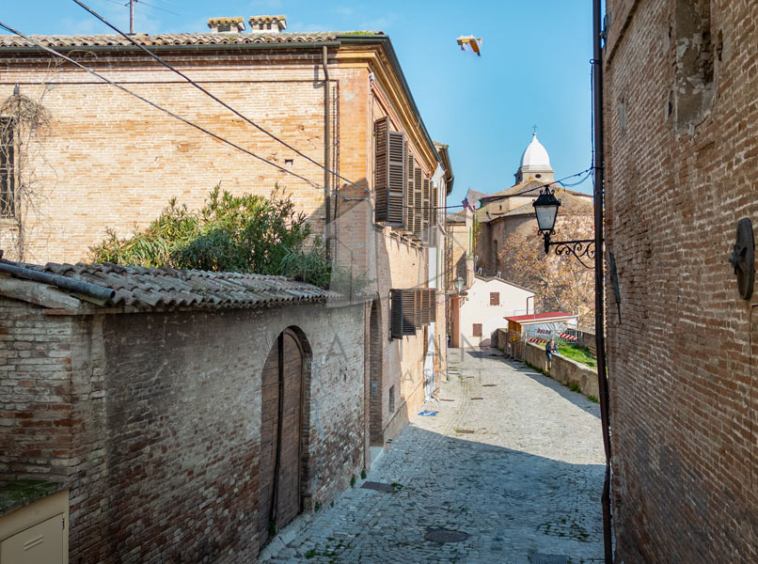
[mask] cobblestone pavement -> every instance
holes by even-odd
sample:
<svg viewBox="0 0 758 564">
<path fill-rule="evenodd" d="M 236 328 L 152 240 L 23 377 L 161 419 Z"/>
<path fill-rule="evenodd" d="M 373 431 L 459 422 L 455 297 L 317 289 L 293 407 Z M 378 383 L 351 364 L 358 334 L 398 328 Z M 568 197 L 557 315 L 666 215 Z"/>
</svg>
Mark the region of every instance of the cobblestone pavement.
<svg viewBox="0 0 758 564">
<path fill-rule="evenodd" d="M 538 555 L 564 555 L 571 564 L 602 562 L 602 521 L 600 497 L 603 479 L 603 454 L 598 405 L 518 363 L 509 363 L 487 351 L 450 351 L 450 381 L 443 384 L 440 404 L 426 407 L 439 411 L 435 417 L 416 416 L 369 473 L 368 480 L 395 485 L 391 494 L 360 488 L 362 480 L 322 511 L 301 517 L 283 531 L 261 554 L 262 563 L 491 563 L 526 564 L 538 561 Z M 440 543 L 424 539 L 435 528 L 464 532 L 469 536 L 462 542 Z"/>
</svg>

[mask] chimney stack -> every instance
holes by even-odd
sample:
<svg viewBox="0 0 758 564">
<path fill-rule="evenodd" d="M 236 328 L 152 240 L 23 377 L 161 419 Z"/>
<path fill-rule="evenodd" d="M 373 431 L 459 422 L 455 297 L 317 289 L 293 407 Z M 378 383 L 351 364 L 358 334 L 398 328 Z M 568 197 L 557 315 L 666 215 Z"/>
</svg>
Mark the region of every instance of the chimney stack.
<svg viewBox="0 0 758 564">
<path fill-rule="evenodd" d="M 280 33 L 287 29 L 286 20 L 286 16 L 282 15 L 276 15 L 272 16 L 251 16 L 248 21 L 252 32 L 259 32 Z"/>
<path fill-rule="evenodd" d="M 212 18 L 208 20 L 207 24 L 212 33 L 220 33 L 224 32 L 229 33 L 239 33 L 245 29 L 244 19 L 241 17 L 233 17 L 229 18 Z"/>
</svg>

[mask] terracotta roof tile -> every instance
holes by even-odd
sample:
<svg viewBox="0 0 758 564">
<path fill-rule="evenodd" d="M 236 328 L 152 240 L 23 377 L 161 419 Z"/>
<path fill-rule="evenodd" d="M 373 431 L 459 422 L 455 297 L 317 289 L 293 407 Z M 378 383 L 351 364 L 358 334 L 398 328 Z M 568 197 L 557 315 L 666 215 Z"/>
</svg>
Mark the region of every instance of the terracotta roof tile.
<svg viewBox="0 0 758 564">
<path fill-rule="evenodd" d="M 352 32 L 335 32 L 326 31 L 318 32 L 271 33 L 267 32 L 237 33 L 191 33 L 146 35 L 148 34 L 138 34 L 132 37 L 143 46 L 190 45 L 214 45 L 267 44 L 301 43 L 335 41 L 339 36 Z M 112 34 L 110 35 L 33 35 L 32 38 L 47 46 L 54 48 L 70 47 L 109 46 L 128 46 L 132 44 L 120 35 Z M 34 47 L 34 43 L 14 35 L 0 35 L 0 48 Z M 365 33 L 377 35 L 384 35 L 381 31 Z"/>
<path fill-rule="evenodd" d="M 113 290 L 115 294 L 106 305 L 111 306 L 128 306 L 140 309 L 150 309 L 160 307 L 189 307 L 203 309 L 244 308 L 327 301 L 339 298 L 339 294 L 280 276 L 158 268 L 128 267 L 106 263 L 93 265 L 81 264 L 72 265 L 50 263 L 44 266 L 8 262 L 18 267 L 61 276 Z"/>
</svg>

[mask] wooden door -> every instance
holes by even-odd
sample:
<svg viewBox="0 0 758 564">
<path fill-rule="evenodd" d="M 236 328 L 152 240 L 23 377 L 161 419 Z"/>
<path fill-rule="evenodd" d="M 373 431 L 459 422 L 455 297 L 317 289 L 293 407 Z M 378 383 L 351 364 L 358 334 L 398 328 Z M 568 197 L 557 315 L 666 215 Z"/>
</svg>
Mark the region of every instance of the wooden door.
<svg viewBox="0 0 758 564">
<path fill-rule="evenodd" d="M 259 537 L 265 542 L 272 533 L 279 530 L 301 512 L 301 450 L 303 353 L 297 335 L 286 330 L 278 338 L 265 363 L 262 378 L 262 410 L 259 521 Z"/>
</svg>

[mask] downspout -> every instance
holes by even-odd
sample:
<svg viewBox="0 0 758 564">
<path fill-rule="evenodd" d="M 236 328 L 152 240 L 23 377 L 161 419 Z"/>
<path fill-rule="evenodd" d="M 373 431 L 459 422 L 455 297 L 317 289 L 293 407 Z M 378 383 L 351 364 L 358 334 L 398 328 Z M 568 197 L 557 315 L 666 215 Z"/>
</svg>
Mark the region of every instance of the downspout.
<svg viewBox="0 0 758 564">
<path fill-rule="evenodd" d="M 330 79 L 328 69 L 328 49 L 325 44 L 322 48 L 322 53 L 324 76 L 324 165 L 324 183 L 325 215 L 326 219 L 325 226 L 325 232 L 326 252 L 327 260 L 331 260 L 331 219 L 330 166 L 330 108 L 329 85 Z"/>
<path fill-rule="evenodd" d="M 598 370 L 598 385 L 603 441 L 606 458 L 605 478 L 602 494 L 602 502 L 605 564 L 613 564 L 612 510 L 610 497 L 611 477 L 611 452 L 609 409 L 609 400 L 605 344 L 603 262 L 604 222 L 603 218 L 604 204 L 604 157 L 603 88 L 602 47 L 601 0 L 593 0 L 593 105 L 594 127 L 593 133 L 595 152 L 593 163 L 594 171 L 594 192 L 595 264 L 595 319 L 596 347 Z"/>
</svg>

